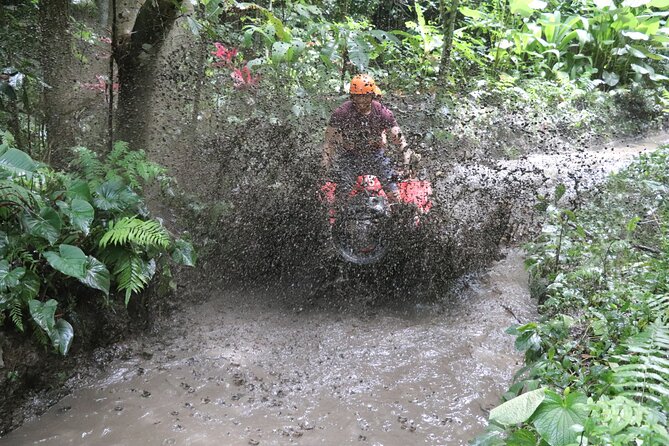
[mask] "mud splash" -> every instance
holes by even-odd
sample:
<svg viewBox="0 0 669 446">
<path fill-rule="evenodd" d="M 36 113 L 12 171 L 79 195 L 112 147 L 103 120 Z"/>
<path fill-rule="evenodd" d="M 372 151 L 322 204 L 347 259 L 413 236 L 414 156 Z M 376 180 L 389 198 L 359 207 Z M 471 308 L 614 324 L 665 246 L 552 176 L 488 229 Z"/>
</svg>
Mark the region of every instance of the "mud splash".
<svg viewBox="0 0 669 446">
<path fill-rule="evenodd" d="M 404 445 L 408 444 L 463 445 L 485 428 L 488 409 L 495 406 L 521 362 L 505 327 L 535 319 L 520 250 L 509 250 L 505 259 L 494 264 L 484 275 L 463 277 L 457 286 L 435 302 L 412 296 L 379 304 L 353 299 L 343 302 L 326 295 L 315 302 L 301 289 L 227 289 L 208 276 L 194 299 L 202 304 L 192 305 L 159 326 L 155 333 L 125 345 L 125 359 L 111 362 L 106 373 L 52 407 L 48 412 L 1 439 L 0 446 L 41 444 L 102 445 L 230 445 L 337 444 Z M 600 182 L 608 173 L 627 164 L 633 156 L 668 139 L 667 133 L 646 140 L 608 146 L 606 150 L 558 155 L 534 155 L 511 161 L 501 161 L 489 171 L 483 166 L 459 166 L 443 178 L 443 184 L 464 185 L 462 189 L 443 187 L 448 193 L 469 195 L 471 191 L 518 186 L 517 215 L 530 208 L 537 193 L 549 193 L 559 182 L 567 185 L 566 201 Z"/>
<path fill-rule="evenodd" d="M 453 295 L 428 303 L 409 299 L 388 309 L 353 302 L 337 313 L 309 306 L 309 301 L 298 293 L 279 296 L 264 290 L 219 290 L 199 305 L 177 315 L 157 331 L 162 334 L 129 345 L 132 358 L 112 364 L 109 374 L 61 401 L 48 412 L 0 440 L 0 445 L 64 444 L 109 445 L 146 444 L 150 445 L 345 444 L 405 445 L 410 444 L 464 444 L 485 427 L 487 412 L 498 400 L 521 361 L 503 327 L 534 318 L 519 250 L 510 250 L 507 257 L 493 266 L 485 275 L 464 280 Z"/>
</svg>

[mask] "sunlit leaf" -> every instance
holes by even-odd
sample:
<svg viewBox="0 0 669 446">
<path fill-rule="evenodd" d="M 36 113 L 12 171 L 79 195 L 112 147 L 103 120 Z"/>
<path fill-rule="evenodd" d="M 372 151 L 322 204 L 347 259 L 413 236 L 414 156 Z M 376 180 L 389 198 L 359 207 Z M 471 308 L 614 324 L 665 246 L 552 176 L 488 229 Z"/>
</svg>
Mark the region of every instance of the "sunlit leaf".
<svg viewBox="0 0 669 446">
<path fill-rule="evenodd" d="M 544 1 L 536 0 L 509 0 L 509 5 L 511 13 L 520 15 L 524 17 L 528 17 L 538 10 L 544 9 L 548 4 Z"/>
<path fill-rule="evenodd" d="M 30 178 L 37 170 L 39 164 L 32 159 L 29 155 L 22 151 L 14 148 L 10 148 L 0 156 L 0 171 L 13 176 L 24 176 Z"/>
<path fill-rule="evenodd" d="M 543 401 L 545 397 L 545 389 L 541 388 L 533 391 L 527 392 L 510 400 L 491 410 L 489 417 L 491 421 L 494 421 L 504 425 L 511 425 L 527 421 L 534 413 L 539 406 Z"/>
<path fill-rule="evenodd" d="M 645 40 L 643 41 L 649 40 L 650 37 L 647 34 L 635 31 L 622 31 L 622 35 L 628 37 L 633 40 Z"/>
<path fill-rule="evenodd" d="M 464 16 L 472 18 L 476 20 L 480 20 L 484 17 L 483 13 L 477 10 L 472 9 L 465 6 L 460 6 L 459 10 Z"/>
<path fill-rule="evenodd" d="M 603 9 L 607 8 L 611 10 L 617 9 L 616 8 L 616 6 L 613 0 L 593 0 L 593 1 L 595 5 L 598 9 Z"/>
</svg>

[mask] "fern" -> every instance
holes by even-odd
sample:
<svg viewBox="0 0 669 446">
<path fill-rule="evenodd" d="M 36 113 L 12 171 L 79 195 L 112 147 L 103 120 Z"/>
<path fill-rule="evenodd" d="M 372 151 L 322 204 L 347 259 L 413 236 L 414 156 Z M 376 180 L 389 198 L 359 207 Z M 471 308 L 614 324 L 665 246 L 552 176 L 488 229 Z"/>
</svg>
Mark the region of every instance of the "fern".
<svg viewBox="0 0 669 446">
<path fill-rule="evenodd" d="M 650 401 L 661 404 L 663 398 L 669 398 L 669 358 L 669 326 L 664 319 L 659 318 L 642 332 L 627 341 L 628 353 L 616 357 L 622 365 L 614 370 L 614 381 L 613 388 L 619 391 L 621 395 L 635 397 L 645 401 Z"/>
<path fill-rule="evenodd" d="M 72 164 L 80 170 L 83 176 L 87 181 L 96 183 L 100 182 L 100 179 L 105 177 L 106 171 L 105 165 L 98 158 L 96 153 L 84 147 L 76 147 L 72 149 L 76 157 Z"/>
<path fill-rule="evenodd" d="M 9 304 L 10 316 L 12 321 L 18 330 L 22 332 L 24 331 L 23 316 L 22 307 L 22 303 L 19 299 L 15 299 Z"/>
<path fill-rule="evenodd" d="M 648 298 L 647 303 L 650 309 L 656 314 L 661 314 L 663 313 L 667 316 L 669 316 L 669 294 L 661 294 L 659 295 L 653 295 Z"/>
<path fill-rule="evenodd" d="M 166 170 L 162 166 L 148 161 L 145 152 L 142 150 L 130 151 L 127 142 L 119 141 L 114 144 L 112 152 L 107 156 L 106 163 L 109 168 L 107 178 L 121 177 L 129 186 L 134 189 L 140 188 L 142 183 L 147 183 L 165 174 Z"/>
<path fill-rule="evenodd" d="M 141 292 L 152 278 L 155 272 L 155 262 L 151 261 L 147 262 L 131 252 L 126 251 L 118 257 L 113 272 L 118 284 L 117 289 L 125 292 L 125 305 L 127 306 L 132 294 Z"/>
<path fill-rule="evenodd" d="M 100 240 L 99 246 L 105 249 L 109 244 L 118 245 L 125 245 L 132 243 L 145 247 L 157 247 L 165 249 L 170 245 L 170 237 L 165 228 L 157 220 L 147 220 L 145 221 L 135 217 L 125 217 L 111 222 L 107 231 Z"/>
<path fill-rule="evenodd" d="M 123 141 L 116 141 L 113 146 L 112 150 L 107 157 L 106 162 L 110 165 L 115 167 L 120 165 L 123 158 L 127 155 L 129 151 L 129 147 L 127 142 Z"/>
</svg>

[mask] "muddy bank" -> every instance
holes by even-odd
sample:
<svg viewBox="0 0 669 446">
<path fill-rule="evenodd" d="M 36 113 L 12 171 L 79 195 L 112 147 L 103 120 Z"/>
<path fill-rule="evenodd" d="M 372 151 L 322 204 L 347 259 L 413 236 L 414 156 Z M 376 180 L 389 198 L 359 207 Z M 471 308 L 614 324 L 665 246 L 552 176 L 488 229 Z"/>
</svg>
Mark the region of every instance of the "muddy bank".
<svg viewBox="0 0 669 446">
<path fill-rule="evenodd" d="M 0 445 L 61 444 L 109 445 L 134 443 L 199 445 L 294 444 L 464 444 L 484 427 L 488 409 L 495 405 L 521 359 L 501 327 L 534 318 L 520 252 L 514 249 L 485 275 L 463 279 L 457 288 L 437 301 L 426 301 L 414 294 L 391 303 L 370 304 L 353 298 L 350 302 L 332 302 L 324 295 L 315 303 L 300 290 L 229 290 L 212 283 L 195 296 L 203 301 L 164 321 L 157 335 L 126 344 L 132 358 L 115 361 L 104 375 L 58 403 L 44 415 L 1 439 Z"/>
</svg>

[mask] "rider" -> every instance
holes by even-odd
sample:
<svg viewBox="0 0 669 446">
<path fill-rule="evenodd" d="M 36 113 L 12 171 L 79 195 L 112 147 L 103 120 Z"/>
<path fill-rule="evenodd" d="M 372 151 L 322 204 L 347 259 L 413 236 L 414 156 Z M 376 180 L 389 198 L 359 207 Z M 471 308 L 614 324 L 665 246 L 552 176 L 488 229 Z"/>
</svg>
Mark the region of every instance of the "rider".
<svg viewBox="0 0 669 446">
<path fill-rule="evenodd" d="M 332 114 L 325 133 L 322 165 L 333 181 L 338 184 L 337 196 L 352 189 L 359 175 L 374 175 L 381 179 L 383 184 L 389 188 L 388 200 L 396 203 L 400 201 L 398 187 L 391 177 L 395 176 L 390 159 L 384 154 L 388 137 L 403 153 L 403 166 L 408 167 L 413 152 L 407 148 L 407 143 L 392 112 L 375 99 L 382 94 L 371 76 L 364 74 L 353 76 L 350 86 L 350 99 L 335 110 Z"/>
</svg>

